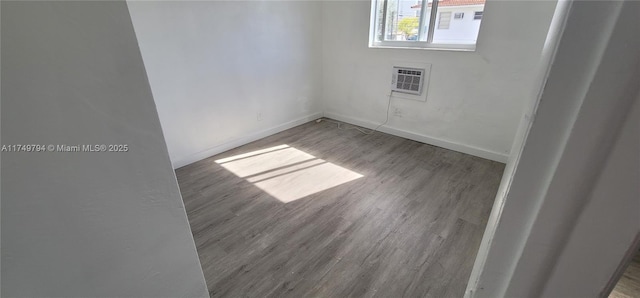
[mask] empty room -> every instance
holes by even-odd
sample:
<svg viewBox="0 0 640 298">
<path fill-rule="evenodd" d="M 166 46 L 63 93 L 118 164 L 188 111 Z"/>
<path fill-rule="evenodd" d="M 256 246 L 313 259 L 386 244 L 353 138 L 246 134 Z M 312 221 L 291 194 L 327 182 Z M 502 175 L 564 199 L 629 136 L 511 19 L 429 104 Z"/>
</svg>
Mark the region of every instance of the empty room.
<svg viewBox="0 0 640 298">
<path fill-rule="evenodd" d="M 1 1 L 1 251 L 1 297 L 619 297 L 640 297 L 638 258 L 640 247 L 640 29 L 640 1 L 504 0 L 442 0 L 8 1 Z"/>
</svg>

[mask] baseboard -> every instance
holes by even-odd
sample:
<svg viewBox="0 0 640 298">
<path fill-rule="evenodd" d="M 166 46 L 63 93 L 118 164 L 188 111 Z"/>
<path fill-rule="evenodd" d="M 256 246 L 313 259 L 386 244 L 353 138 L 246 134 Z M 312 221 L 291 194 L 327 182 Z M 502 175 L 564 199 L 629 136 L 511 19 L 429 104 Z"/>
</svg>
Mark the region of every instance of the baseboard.
<svg viewBox="0 0 640 298">
<path fill-rule="evenodd" d="M 322 117 L 322 113 L 315 113 L 310 115 L 275 126 L 258 132 L 252 133 L 240 138 L 221 144 L 191 155 L 172 161 L 172 164 L 175 169 L 215 155 L 266 137 L 294 127 Z"/>
<path fill-rule="evenodd" d="M 382 132 L 394 135 L 443 148 L 467 154 L 503 163 L 507 163 L 508 155 L 476 147 L 441 139 L 415 133 L 407 131 L 386 126 L 382 126 L 378 130 Z M 324 117 L 371 129 L 375 128 L 380 123 L 376 123 L 352 117 L 337 114 L 329 112 L 324 112 Z"/>
<path fill-rule="evenodd" d="M 328 112 L 316 113 L 294 120 L 230 141 L 210 148 L 192 155 L 172 161 L 174 169 L 181 167 L 226 151 L 249 143 L 274 134 L 322 117 L 326 117 L 351 124 L 360 126 L 372 129 L 376 127 L 378 123 Z M 417 141 L 455 151 L 499 162 L 507 163 L 508 155 L 488 150 L 428 136 L 386 126 L 378 128 L 379 131 Z"/>
</svg>

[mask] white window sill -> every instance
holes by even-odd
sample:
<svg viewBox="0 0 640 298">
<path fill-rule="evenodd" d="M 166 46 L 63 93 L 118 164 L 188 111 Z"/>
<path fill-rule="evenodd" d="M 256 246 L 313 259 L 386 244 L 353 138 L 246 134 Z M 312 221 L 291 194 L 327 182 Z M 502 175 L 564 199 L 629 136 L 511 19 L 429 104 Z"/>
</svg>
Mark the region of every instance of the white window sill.
<svg viewBox="0 0 640 298">
<path fill-rule="evenodd" d="M 381 49 L 401 49 L 424 50 L 449 51 L 464 52 L 474 52 L 476 49 L 476 45 L 456 44 L 439 44 L 421 45 L 417 45 L 403 44 L 406 42 L 394 42 L 391 44 L 370 44 L 368 48 Z"/>
</svg>

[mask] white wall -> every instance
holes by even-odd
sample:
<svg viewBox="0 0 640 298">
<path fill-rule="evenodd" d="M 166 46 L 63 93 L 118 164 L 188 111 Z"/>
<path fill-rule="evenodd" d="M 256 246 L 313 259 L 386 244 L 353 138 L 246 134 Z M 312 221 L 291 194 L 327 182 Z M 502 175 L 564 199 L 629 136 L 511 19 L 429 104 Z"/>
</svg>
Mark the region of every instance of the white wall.
<svg viewBox="0 0 640 298">
<path fill-rule="evenodd" d="M 637 183 L 640 172 L 638 161 L 638 81 L 640 77 L 640 37 L 636 32 L 639 25 L 640 2 L 573 1 L 567 10 L 557 50 L 545 84 L 519 159 L 495 230 L 481 250 L 488 249 L 486 261 L 482 269 L 474 268 L 474 274 L 479 273 L 467 296 L 474 297 L 605 297 L 609 281 L 640 231 L 640 195 Z"/>
<path fill-rule="evenodd" d="M 560 0 L 557 4 L 543 48 L 539 65 L 536 68 L 536 77 L 534 81 L 534 87 L 531 91 L 530 101 L 526 102 L 520 122 L 502 178 L 485 231 L 479 251 L 478 251 L 465 296 L 466 297 L 472 296 L 478 287 L 479 277 L 484 271 L 488 255 L 489 249 L 493 243 L 497 227 L 500 220 L 507 196 L 514 178 L 515 171 L 519 163 L 522 152 L 524 148 L 524 144 L 530 130 L 539 102 L 540 97 L 557 50 L 562 31 L 563 31 L 568 10 L 570 6 L 570 1 Z M 492 258 L 493 265 L 501 261 L 498 267 L 504 266 L 510 261 L 505 258 Z M 531 206 L 521 203 L 517 205 L 521 208 L 519 211 L 527 210 Z M 512 234 L 510 239 L 515 239 Z"/>
<path fill-rule="evenodd" d="M 1 218 L 2 240 L 2 297 L 207 297 L 206 286 L 164 140 L 126 4 L 122 1 L 85 2 L 71 1 L 47 2 L 1 2 L 2 83 L 2 144 L 129 144 L 130 151 L 126 153 L 100 152 L 74 152 L 2 153 L 2 211 Z"/>
<path fill-rule="evenodd" d="M 617 139 L 613 142 L 610 154 L 606 157 L 603 167 L 593 186 L 583 210 L 577 219 L 575 226 L 567 240 L 564 248 L 558 257 L 558 261 L 553 268 L 542 293 L 542 297 L 604 297 L 608 295 L 605 287 L 618 267 L 625 256 L 628 251 L 635 256 L 638 248 L 632 248 L 633 241 L 640 235 L 640 191 L 638 184 L 640 177 L 640 95 L 631 107 L 623 126 L 619 131 Z M 585 288 L 584 284 L 592 285 Z"/>
<path fill-rule="evenodd" d="M 130 1 L 128 4 L 158 110 L 173 165 L 179 167 L 321 116 L 321 82 L 322 76 L 321 3 L 313 1 L 189 1 L 163 2 Z"/>
<path fill-rule="evenodd" d="M 370 1 L 328 1 L 323 4 L 323 93 L 325 116 L 371 127 L 385 120 L 392 66 L 395 61 L 412 61 L 433 64 L 426 102 L 397 99 L 392 100 L 389 124 L 382 130 L 447 148 L 483 157 L 505 162 L 509 153 L 526 101 L 530 99 L 542 47 L 555 6 L 555 1 L 488 1 L 485 8 L 476 51 L 472 52 L 396 49 L 368 49 Z M 395 109 L 399 109 L 401 117 L 394 116 Z"/>
</svg>

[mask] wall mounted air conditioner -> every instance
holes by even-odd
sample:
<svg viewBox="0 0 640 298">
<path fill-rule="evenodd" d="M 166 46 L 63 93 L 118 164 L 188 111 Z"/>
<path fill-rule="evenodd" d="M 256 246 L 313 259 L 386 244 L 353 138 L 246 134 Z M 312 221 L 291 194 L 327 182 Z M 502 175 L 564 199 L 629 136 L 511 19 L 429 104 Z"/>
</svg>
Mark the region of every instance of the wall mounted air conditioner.
<svg viewBox="0 0 640 298">
<path fill-rule="evenodd" d="M 415 68 L 400 67 L 394 66 L 391 87 L 391 91 L 410 94 L 419 95 L 422 93 L 425 73 L 425 69 Z"/>
</svg>

